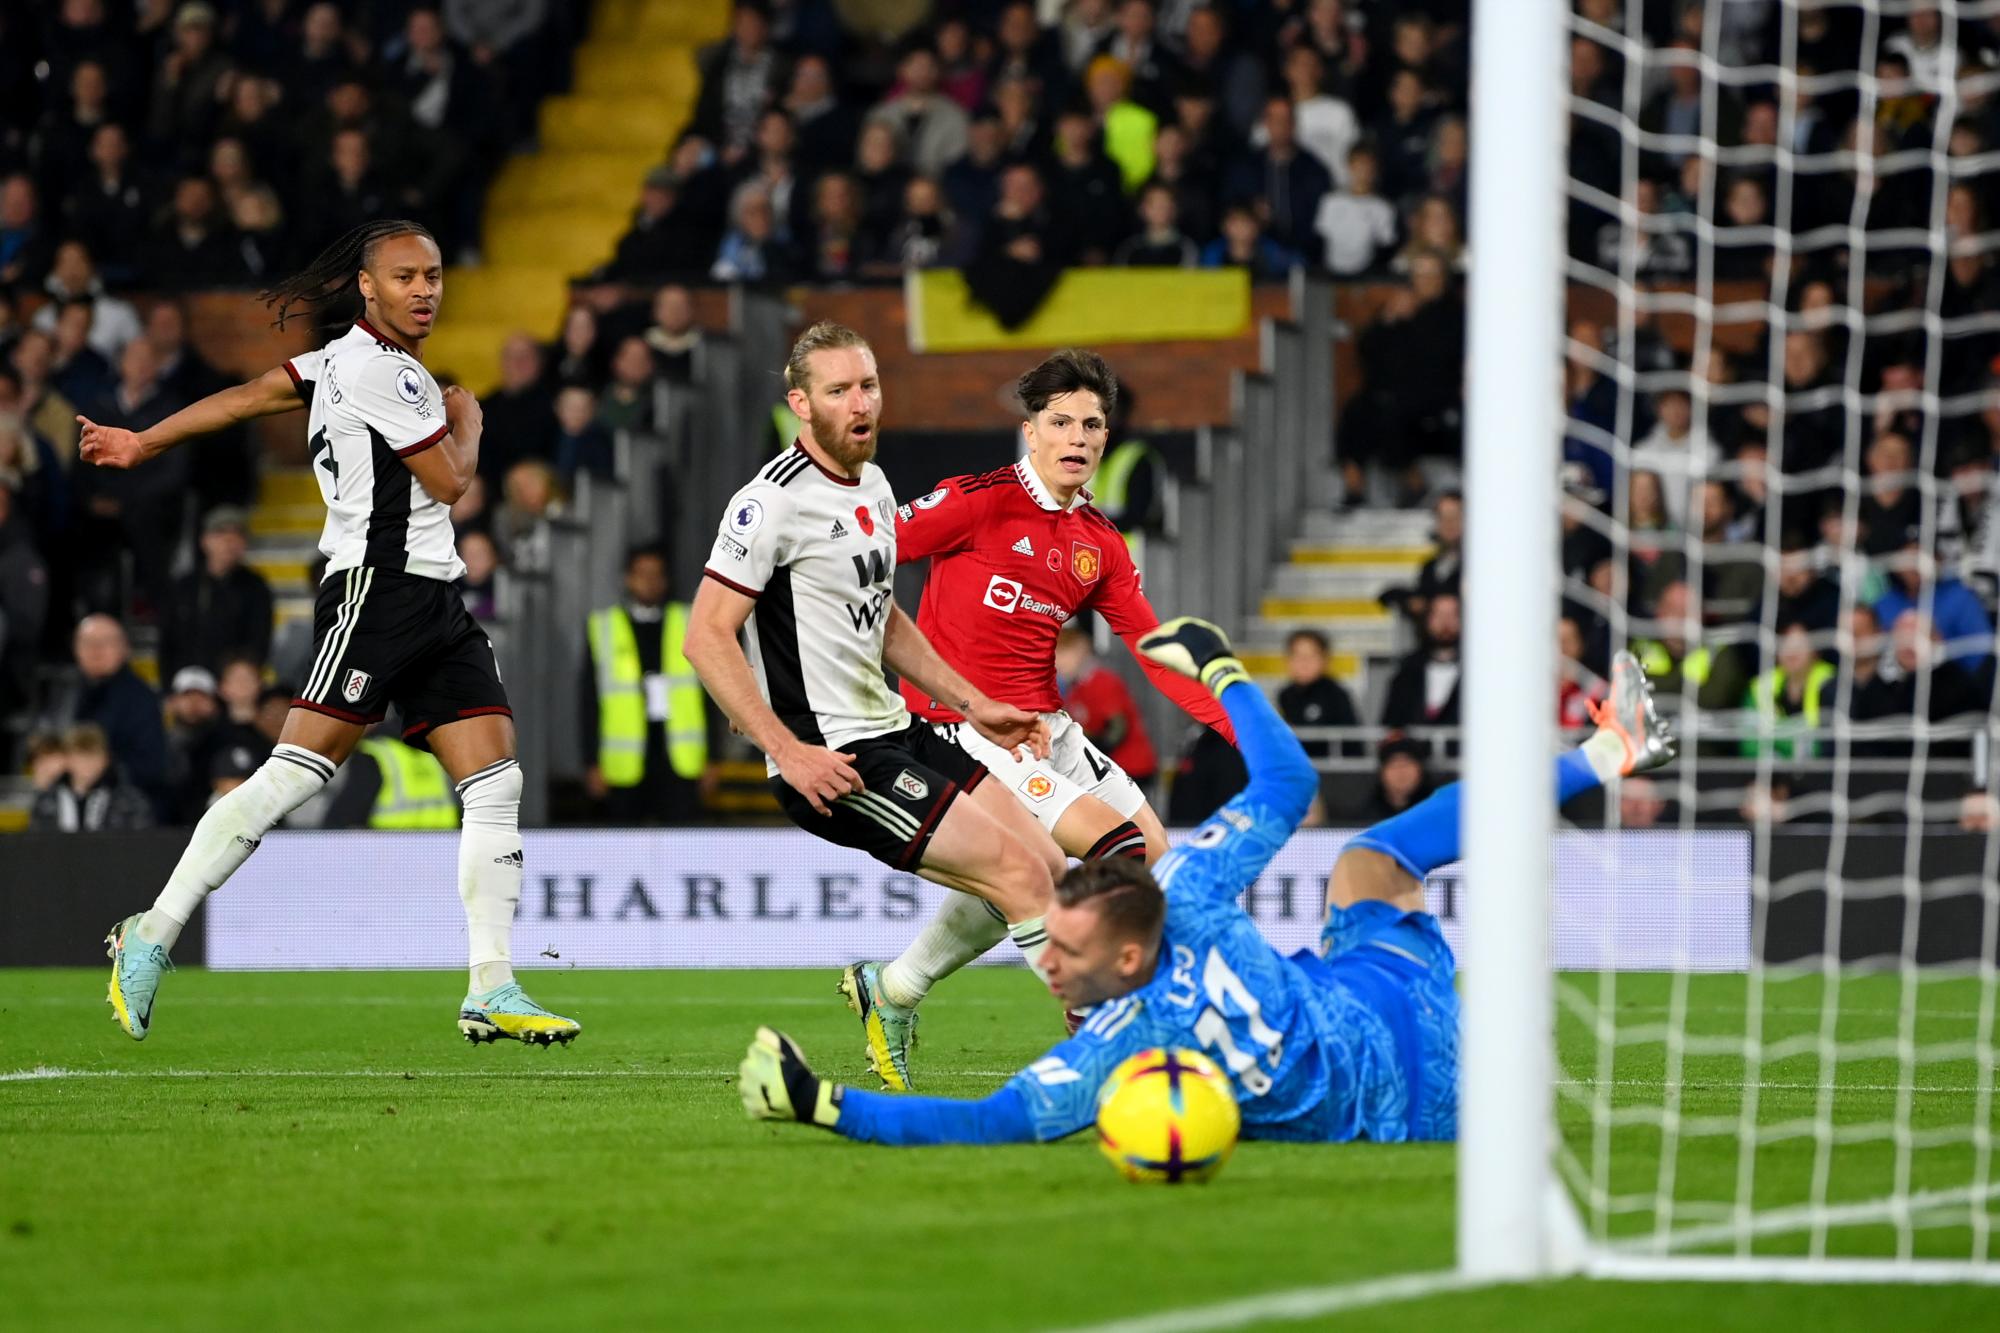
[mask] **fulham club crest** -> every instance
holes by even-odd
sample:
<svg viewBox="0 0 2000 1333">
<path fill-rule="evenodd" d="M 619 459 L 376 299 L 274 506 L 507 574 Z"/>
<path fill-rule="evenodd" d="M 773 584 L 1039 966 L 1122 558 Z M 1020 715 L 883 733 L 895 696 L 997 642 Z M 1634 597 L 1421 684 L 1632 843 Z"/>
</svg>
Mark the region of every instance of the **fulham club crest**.
<svg viewBox="0 0 2000 1333">
<path fill-rule="evenodd" d="M 342 696 L 348 703 L 355 703 L 359 701 L 367 689 L 372 678 L 368 673 L 358 670 L 349 670 L 342 688 Z"/>
<path fill-rule="evenodd" d="M 1086 584 L 1093 583 L 1100 577 L 1102 560 L 1101 551 L 1097 546 L 1075 541 L 1072 545 L 1072 572 L 1079 581 Z"/>
</svg>

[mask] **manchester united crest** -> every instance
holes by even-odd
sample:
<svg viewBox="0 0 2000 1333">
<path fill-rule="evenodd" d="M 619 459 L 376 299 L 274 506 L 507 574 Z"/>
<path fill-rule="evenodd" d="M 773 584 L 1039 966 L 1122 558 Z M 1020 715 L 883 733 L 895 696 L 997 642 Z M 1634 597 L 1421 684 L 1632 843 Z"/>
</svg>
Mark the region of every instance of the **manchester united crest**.
<svg viewBox="0 0 2000 1333">
<path fill-rule="evenodd" d="M 1079 581 L 1086 584 L 1093 583 L 1100 577 L 1102 561 L 1101 551 L 1097 546 L 1076 541 L 1072 546 L 1072 572 Z"/>
</svg>

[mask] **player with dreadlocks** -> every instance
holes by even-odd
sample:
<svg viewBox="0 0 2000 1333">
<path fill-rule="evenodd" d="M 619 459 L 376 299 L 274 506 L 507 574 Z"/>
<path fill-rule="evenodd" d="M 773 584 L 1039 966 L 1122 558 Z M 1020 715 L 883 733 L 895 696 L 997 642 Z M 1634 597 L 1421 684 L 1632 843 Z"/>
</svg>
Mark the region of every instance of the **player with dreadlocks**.
<svg viewBox="0 0 2000 1333">
<path fill-rule="evenodd" d="M 117 1020 L 133 1039 L 144 1039 L 169 951 L 199 903 L 237 871 L 269 829 L 319 791 L 391 703 L 398 709 L 406 741 L 429 748 L 452 777 L 464 808 L 457 877 L 467 919 L 471 979 L 457 1025 L 470 1041 L 569 1042 L 581 1026 L 532 1002 L 513 977 L 508 946 L 524 868 L 517 813 L 523 786 L 511 714 L 490 642 L 452 586 L 463 573 L 447 508 L 463 494 L 476 470 L 483 421 L 478 401 L 460 386 L 442 392 L 421 359 L 443 297 L 443 267 L 436 240 L 416 222 L 385 220 L 361 225 L 332 244 L 301 273 L 263 294 L 282 325 L 295 308 L 354 322 L 345 334 L 246 383 L 211 395 L 139 433 L 82 419 L 81 457 L 97 467 L 134 468 L 184 441 L 256 418 L 307 408 L 311 464 L 328 511 L 319 546 L 329 562 L 315 604 L 315 654 L 275 749 L 257 773 L 208 809 L 153 909 L 127 917 L 107 937 L 114 966 L 108 994 Z"/>
</svg>

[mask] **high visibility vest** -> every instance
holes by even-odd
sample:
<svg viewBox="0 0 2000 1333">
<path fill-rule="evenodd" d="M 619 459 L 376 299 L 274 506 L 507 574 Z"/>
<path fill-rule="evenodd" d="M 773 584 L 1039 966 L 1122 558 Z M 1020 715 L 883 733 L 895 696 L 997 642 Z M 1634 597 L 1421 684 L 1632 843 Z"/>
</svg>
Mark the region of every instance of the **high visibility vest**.
<svg viewBox="0 0 2000 1333">
<path fill-rule="evenodd" d="M 360 741 L 359 748 L 375 760 L 382 780 L 367 824 L 373 829 L 451 829 L 459 826 L 459 810 L 449 778 L 441 763 L 433 756 L 390 738 L 370 738 Z"/>
<path fill-rule="evenodd" d="M 1632 649 L 1649 677 L 1656 679 L 1671 675 L 1676 665 L 1669 651 L 1662 642 L 1654 640 L 1643 640 L 1633 644 Z M 1698 646 L 1686 654 L 1678 664 L 1683 680 L 1698 687 L 1706 682 L 1713 663 L 1711 654 L 1707 648 Z"/>
<path fill-rule="evenodd" d="M 1813 745 L 1800 737 L 1788 737 L 1781 733 L 1786 729 L 1816 730 L 1820 721 L 1822 688 L 1837 675 L 1835 667 L 1820 660 L 1807 671 L 1798 723 L 1779 718 L 1776 705 L 1788 677 L 1782 668 L 1773 668 L 1753 680 L 1746 702 L 1755 710 L 1766 733 L 1766 739 L 1745 739 L 1740 746 L 1744 754 L 1754 757 L 1765 743 L 1771 744 L 1775 753 L 1794 758 L 1812 757 Z"/>
<path fill-rule="evenodd" d="M 644 779 L 648 717 L 634 622 L 623 606 L 613 606 L 592 613 L 588 619 L 588 634 L 599 699 L 599 768 L 608 786 L 629 789 Z M 668 682 L 667 746 L 670 765 L 677 776 L 691 780 L 699 777 L 708 763 L 704 692 L 683 651 L 688 617 L 685 603 L 669 603 L 662 621 L 661 669 Z"/>
<path fill-rule="evenodd" d="M 1145 540 L 1144 521 L 1150 516 L 1128 514 L 1128 509 L 1132 477 L 1140 466 L 1156 457 L 1153 448 L 1141 438 L 1125 442 L 1107 451 L 1091 484 L 1092 499 L 1095 504 L 1115 517 L 1123 533 L 1125 543 L 1137 566 L 1144 571 Z"/>
</svg>

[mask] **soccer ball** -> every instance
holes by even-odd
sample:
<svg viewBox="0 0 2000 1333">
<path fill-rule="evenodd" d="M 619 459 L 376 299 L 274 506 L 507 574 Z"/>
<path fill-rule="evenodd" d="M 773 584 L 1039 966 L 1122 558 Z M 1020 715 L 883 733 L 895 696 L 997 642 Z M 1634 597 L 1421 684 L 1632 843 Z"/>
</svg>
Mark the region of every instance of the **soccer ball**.
<svg viewBox="0 0 2000 1333">
<path fill-rule="evenodd" d="M 1205 1181 L 1217 1173 L 1233 1151 L 1240 1129 L 1240 1114 L 1228 1078 L 1211 1059 L 1193 1050 L 1152 1048 L 1132 1057 L 1113 1070 L 1100 1091 L 1096 1122 L 1100 1149 L 1127 1180 L 1178 1183 L 1187 1180 Z"/>
</svg>

